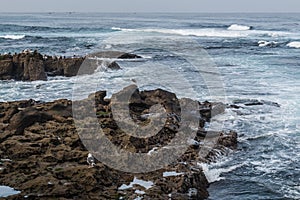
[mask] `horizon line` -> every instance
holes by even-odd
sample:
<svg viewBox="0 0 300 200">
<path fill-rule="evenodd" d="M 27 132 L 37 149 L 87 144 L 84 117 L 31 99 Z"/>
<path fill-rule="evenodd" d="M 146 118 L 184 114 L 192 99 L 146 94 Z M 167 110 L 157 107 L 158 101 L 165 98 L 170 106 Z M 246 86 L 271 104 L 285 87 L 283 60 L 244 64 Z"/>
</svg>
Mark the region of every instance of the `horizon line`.
<svg viewBox="0 0 300 200">
<path fill-rule="evenodd" d="M 112 14 L 116 13 L 123 14 L 145 14 L 143 13 L 152 14 L 178 14 L 226 14 L 300 14 L 300 11 L 295 12 L 283 11 L 274 11 L 276 12 L 268 11 L 248 11 L 244 12 L 228 11 L 221 11 L 223 12 L 215 11 L 202 11 L 198 12 L 184 11 L 165 11 L 167 12 L 161 11 L 156 12 L 152 11 L 104 11 L 4 11 L 6 12 L 1 12 L 1 14 L 12 13 L 22 13 L 26 14 L 27 13 L 46 13 L 44 14 L 51 13 L 71 13 L 69 14 L 76 13 L 101 13 L 106 14 L 110 13 Z"/>
</svg>

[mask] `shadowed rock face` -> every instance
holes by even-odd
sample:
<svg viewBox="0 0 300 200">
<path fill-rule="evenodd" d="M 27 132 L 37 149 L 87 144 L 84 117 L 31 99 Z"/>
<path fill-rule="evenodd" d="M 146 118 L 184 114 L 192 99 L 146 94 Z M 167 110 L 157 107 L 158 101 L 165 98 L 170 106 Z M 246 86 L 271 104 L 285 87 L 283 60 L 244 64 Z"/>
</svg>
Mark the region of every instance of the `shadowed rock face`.
<svg viewBox="0 0 300 200">
<path fill-rule="evenodd" d="M 31 199 L 118 199 L 122 197 L 126 199 L 134 199 L 141 195 L 145 199 L 169 199 L 170 194 L 173 199 L 204 199 L 208 197 L 207 188 L 209 184 L 201 168 L 195 162 L 208 162 L 214 159 L 215 154 L 213 150 L 205 157 L 199 156 L 199 145 L 191 145 L 181 157 L 175 163 L 153 172 L 141 174 L 134 174 L 118 171 L 96 161 L 96 167 L 90 168 L 86 161 L 89 152 L 82 143 L 76 130 L 72 115 L 72 101 L 63 99 L 52 102 L 46 103 L 36 102 L 32 100 L 0 103 L 0 175 L 1 185 L 7 185 L 21 191 L 21 193 L 7 198 L 10 199 L 23 199 L 24 195 Z M 130 152 L 149 152 L 157 147 L 166 145 L 177 132 L 169 126 L 178 122 L 168 119 L 164 127 L 157 135 L 147 139 L 136 138 L 128 135 L 119 129 L 113 118 L 111 108 L 111 100 L 105 98 L 107 92 L 99 91 L 82 102 L 82 104 L 93 99 L 95 103 L 95 112 L 98 120 L 106 135 L 113 143 Z M 157 103 L 163 104 L 167 111 L 180 115 L 176 95 L 163 90 L 141 91 L 136 90 L 130 100 L 130 116 L 137 121 L 145 120 L 140 116 L 148 113 L 150 107 Z M 199 103 L 201 120 L 199 124 L 199 131 L 203 134 L 197 134 L 195 140 L 201 142 L 205 136 L 204 123 L 210 120 L 211 113 L 215 104 L 206 101 L 205 103 Z M 218 141 L 215 147 L 218 151 L 228 148 L 235 148 L 237 141 L 237 136 L 235 132 L 225 133 L 216 133 Z M 147 189 L 141 185 L 132 184 L 132 187 L 120 187 L 131 185 L 135 178 L 153 183 L 151 187 Z M 164 176 L 164 172 L 176 172 L 180 175 Z M 161 96 L 167 101 L 159 101 Z M 194 192 L 190 192 L 190 188 L 194 188 Z M 143 194 L 136 193 L 141 190 Z"/>
<path fill-rule="evenodd" d="M 84 58 L 54 58 L 50 57 L 44 60 L 45 65 L 45 69 L 49 76 L 68 76 L 66 77 L 76 76 L 77 73 L 80 67 L 84 60 Z"/>
<path fill-rule="evenodd" d="M 0 79 L 4 80 L 11 79 L 26 81 L 43 80 L 47 80 L 47 76 L 44 67 L 43 57 L 38 53 L 36 52 L 32 52 L 34 53 L 28 53 L 16 54 L 12 56 L 10 55 L 1 56 L 0 59 Z"/>
<path fill-rule="evenodd" d="M 36 51 L 34 52 L 25 51 L 21 53 L 13 55 L 0 55 L 0 80 L 9 80 L 11 79 L 24 81 L 47 80 L 47 76 L 65 76 L 67 77 L 76 76 L 83 62 L 86 66 L 88 64 L 88 60 L 94 57 L 116 59 L 129 59 L 142 58 L 134 54 L 112 51 L 95 53 L 87 57 L 68 58 L 47 56 L 43 56 Z M 91 61 L 90 66 L 87 71 L 81 72 L 81 74 L 90 74 L 94 72 L 98 66 Z M 115 61 L 111 61 L 111 63 L 106 63 L 108 68 L 114 70 L 122 69 Z"/>
</svg>

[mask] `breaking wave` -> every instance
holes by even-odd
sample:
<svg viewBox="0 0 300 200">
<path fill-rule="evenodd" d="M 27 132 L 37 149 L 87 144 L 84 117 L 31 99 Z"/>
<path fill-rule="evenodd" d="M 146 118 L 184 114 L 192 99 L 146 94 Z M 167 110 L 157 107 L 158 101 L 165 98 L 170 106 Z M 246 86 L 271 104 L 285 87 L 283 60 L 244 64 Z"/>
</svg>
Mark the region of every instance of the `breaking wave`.
<svg viewBox="0 0 300 200">
<path fill-rule="evenodd" d="M 208 37 L 225 37 L 230 38 L 241 37 L 245 37 L 249 35 L 241 32 L 234 32 L 226 30 L 214 29 L 149 29 L 129 29 L 116 27 L 112 27 L 112 30 L 121 31 L 134 32 L 132 31 L 139 32 L 147 32 L 152 33 L 150 32 L 156 33 L 171 34 L 175 34 L 185 36 L 189 36 Z"/>
<path fill-rule="evenodd" d="M 253 28 L 251 26 L 247 26 L 243 25 L 234 24 L 232 25 L 229 27 L 228 26 L 228 30 L 241 31 L 251 30 Z"/>
<path fill-rule="evenodd" d="M 0 36 L 0 38 L 8 39 L 17 40 L 25 38 L 25 35 L 3 35 L 5 36 Z"/>
<path fill-rule="evenodd" d="M 300 48 L 300 42 L 291 42 L 287 44 L 288 47 L 295 48 Z"/>
</svg>

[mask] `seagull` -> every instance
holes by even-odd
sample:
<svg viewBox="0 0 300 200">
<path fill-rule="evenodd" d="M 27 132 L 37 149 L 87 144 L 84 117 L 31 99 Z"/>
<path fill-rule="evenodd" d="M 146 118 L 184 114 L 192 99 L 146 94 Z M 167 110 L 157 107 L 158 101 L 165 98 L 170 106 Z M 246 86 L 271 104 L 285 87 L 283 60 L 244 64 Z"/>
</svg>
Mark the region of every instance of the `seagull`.
<svg viewBox="0 0 300 200">
<path fill-rule="evenodd" d="M 87 163 L 91 166 L 89 167 L 94 167 L 95 165 L 95 160 L 92 154 L 90 153 L 89 152 L 87 159 Z"/>
</svg>

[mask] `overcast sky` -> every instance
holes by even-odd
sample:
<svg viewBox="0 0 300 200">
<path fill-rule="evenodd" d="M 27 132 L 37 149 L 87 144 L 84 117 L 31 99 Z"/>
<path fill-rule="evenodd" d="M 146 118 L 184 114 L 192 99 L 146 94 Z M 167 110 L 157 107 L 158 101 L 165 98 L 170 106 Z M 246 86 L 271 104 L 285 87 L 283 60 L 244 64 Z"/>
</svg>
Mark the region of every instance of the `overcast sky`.
<svg viewBox="0 0 300 200">
<path fill-rule="evenodd" d="M 70 11 L 93 12 L 300 12 L 300 0 L 105 0 L 107 1 L 101 0 L 1 0 L 0 12 L 53 12 Z"/>
</svg>

